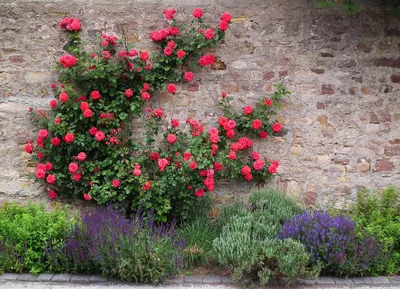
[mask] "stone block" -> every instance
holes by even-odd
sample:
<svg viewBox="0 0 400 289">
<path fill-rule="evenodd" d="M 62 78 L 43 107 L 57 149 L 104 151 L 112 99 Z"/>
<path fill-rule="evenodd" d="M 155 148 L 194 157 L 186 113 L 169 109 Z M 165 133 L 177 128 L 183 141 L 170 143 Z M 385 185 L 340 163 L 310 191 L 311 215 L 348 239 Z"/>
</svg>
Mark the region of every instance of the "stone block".
<svg viewBox="0 0 400 289">
<path fill-rule="evenodd" d="M 168 284 L 179 284 L 183 283 L 184 279 L 183 276 L 174 276 L 170 278 L 167 281 Z"/>
<path fill-rule="evenodd" d="M 222 283 L 225 284 L 234 284 L 234 282 L 232 278 L 231 277 L 223 276 L 221 278 Z"/>
<path fill-rule="evenodd" d="M 107 282 L 108 279 L 105 277 L 96 275 L 92 275 L 91 277 L 90 275 L 90 283 L 98 283 Z"/>
<path fill-rule="evenodd" d="M 20 275 L 21 274 L 11 273 L 5 273 L 1 275 L 0 276 L 0 281 L 16 281 Z"/>
<path fill-rule="evenodd" d="M 203 283 L 208 284 L 219 284 L 223 281 L 221 281 L 221 276 L 215 275 L 205 275 L 203 278 Z"/>
<path fill-rule="evenodd" d="M 189 283 L 193 284 L 194 283 L 202 283 L 203 281 L 203 276 L 185 276 L 184 279 L 184 283 Z"/>
<path fill-rule="evenodd" d="M 37 278 L 38 277 L 31 274 L 23 273 L 25 274 L 20 274 L 17 279 L 19 281 L 24 281 L 35 282 Z"/>
<path fill-rule="evenodd" d="M 400 284 L 400 276 L 390 276 L 389 279 L 391 283 L 396 285 L 399 284 Z"/>
<path fill-rule="evenodd" d="M 354 283 L 351 278 L 333 278 L 335 282 L 336 285 L 354 285 Z"/>
<path fill-rule="evenodd" d="M 352 278 L 353 281 L 356 286 L 359 285 L 368 285 L 373 284 L 371 279 L 368 277 L 358 277 L 356 278 Z"/>
<path fill-rule="evenodd" d="M 90 283 L 90 275 L 72 275 L 71 278 L 70 282 L 72 283 L 85 284 Z"/>
<path fill-rule="evenodd" d="M 395 169 L 395 166 L 393 162 L 389 159 L 382 159 L 377 161 L 375 167 L 375 171 L 378 172 L 391 171 Z"/>
<path fill-rule="evenodd" d="M 56 274 L 56 276 L 55 274 L 51 280 L 52 282 L 56 282 L 69 283 L 71 279 L 72 274 Z"/>
<path fill-rule="evenodd" d="M 48 274 L 42 273 L 44 274 L 39 274 L 37 277 L 36 281 L 39 282 L 50 282 L 52 279 L 54 275 L 55 274 Z"/>
<path fill-rule="evenodd" d="M 335 282 L 333 278 L 329 277 L 320 277 L 316 279 L 316 284 L 319 285 L 335 285 Z"/>
<path fill-rule="evenodd" d="M 374 285 L 386 285 L 391 284 L 390 280 L 386 277 L 381 276 L 379 277 L 370 277 L 371 280 Z"/>
</svg>

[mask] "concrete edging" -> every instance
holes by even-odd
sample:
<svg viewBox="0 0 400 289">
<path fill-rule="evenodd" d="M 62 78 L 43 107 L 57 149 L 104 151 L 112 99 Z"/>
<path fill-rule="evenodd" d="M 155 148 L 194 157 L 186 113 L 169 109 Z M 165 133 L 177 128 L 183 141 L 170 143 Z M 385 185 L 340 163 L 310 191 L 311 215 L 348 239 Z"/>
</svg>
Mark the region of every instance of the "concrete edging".
<svg viewBox="0 0 400 289">
<path fill-rule="evenodd" d="M 85 275 L 63 274 L 41 274 L 37 276 L 24 273 L 20 274 L 16 273 L 5 273 L 0 276 L 0 281 L 14 282 L 51 282 L 60 283 L 83 284 L 105 284 L 109 285 L 114 284 L 128 284 L 130 283 L 116 278 L 108 278 L 96 275 Z M 320 285 L 323 286 L 357 286 L 368 285 L 381 286 L 400 285 L 400 276 L 390 276 L 388 277 L 382 276 L 380 277 L 359 277 L 344 279 L 345 278 L 320 277 L 314 280 L 302 279 L 297 280 L 297 285 L 310 286 Z M 234 283 L 230 277 L 215 275 L 206 275 L 204 276 L 176 276 L 168 279 L 166 283 L 171 285 L 182 284 L 219 284 L 230 285 Z M 272 285 L 285 285 L 285 280 L 280 278 L 279 282 L 274 281 Z"/>
</svg>

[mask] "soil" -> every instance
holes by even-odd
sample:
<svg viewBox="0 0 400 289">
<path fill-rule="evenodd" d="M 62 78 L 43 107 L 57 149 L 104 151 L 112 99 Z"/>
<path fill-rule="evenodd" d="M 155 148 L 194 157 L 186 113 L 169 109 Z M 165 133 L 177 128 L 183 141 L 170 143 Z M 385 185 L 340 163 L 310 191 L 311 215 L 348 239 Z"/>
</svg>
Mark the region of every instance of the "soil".
<svg viewBox="0 0 400 289">
<path fill-rule="evenodd" d="M 231 276 L 232 271 L 228 268 L 213 264 L 208 264 L 210 265 L 204 266 L 195 267 L 191 268 L 182 270 L 181 275 L 190 276 L 190 275 L 197 276 L 212 275 L 216 275 L 227 276 L 227 277 Z"/>
</svg>

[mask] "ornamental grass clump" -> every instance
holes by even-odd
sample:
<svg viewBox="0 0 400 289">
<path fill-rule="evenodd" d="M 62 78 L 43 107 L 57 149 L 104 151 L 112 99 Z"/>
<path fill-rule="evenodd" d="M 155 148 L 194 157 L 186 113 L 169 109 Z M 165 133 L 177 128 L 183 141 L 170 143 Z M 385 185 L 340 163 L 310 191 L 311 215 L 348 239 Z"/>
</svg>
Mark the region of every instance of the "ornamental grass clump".
<svg viewBox="0 0 400 289">
<path fill-rule="evenodd" d="M 33 154 L 36 162 L 36 178 L 45 184 L 50 198 L 75 197 L 103 204 L 112 204 L 122 208 L 127 212 L 134 212 L 140 205 L 144 212 L 155 210 L 154 219 L 165 221 L 172 217 L 187 220 L 199 198 L 214 190 L 216 181 L 221 177 L 247 182 L 253 181 L 268 182 L 277 172 L 280 163 L 271 156 L 261 156 L 257 151 L 253 152 L 253 142 L 248 136 L 265 139 L 278 133 L 284 128 L 275 118 L 280 99 L 289 93 L 283 85 L 277 85 L 275 93 L 269 96 L 263 95 L 255 107 L 247 105 L 238 114 L 231 105 L 234 98 L 221 91 L 220 104 L 223 110 L 218 117 L 218 122 L 206 126 L 203 122 L 185 115 L 180 119 L 167 117 L 164 107 L 151 107 L 149 100 L 158 97 L 173 97 L 199 79 L 194 72 L 201 68 L 208 69 L 216 63 L 217 57 L 203 50 L 219 45 L 230 27 L 232 16 L 227 12 L 222 14 L 218 23 L 214 26 L 204 23 L 202 9 L 198 8 L 193 13 L 194 18 L 190 27 L 184 28 L 175 20 L 175 9 L 165 9 L 163 26 L 148 35 L 158 48 L 155 52 L 135 48 L 133 43 L 127 43 L 116 36 L 103 33 L 99 38 L 99 49 L 86 51 L 80 34 L 84 26 L 77 18 L 67 18 L 61 21 L 60 27 L 66 34 L 65 55 L 61 56 L 59 66 L 59 83 L 51 84 L 56 99 L 50 101 L 48 110 L 39 109 L 34 115 L 39 125 L 39 131 L 35 140 L 30 140 L 25 147 L 26 152 Z M 141 141 L 132 140 L 137 134 L 133 126 L 138 117 L 145 120 L 145 132 Z"/>
<path fill-rule="evenodd" d="M 175 229 L 175 223 L 167 224 L 156 224 L 151 215 L 145 218 L 143 214 L 137 213 L 130 221 L 115 210 L 110 208 L 99 208 L 87 213 L 82 214 L 80 222 L 76 224 L 65 238 L 64 244 L 58 245 L 50 243 L 47 248 L 46 253 L 52 271 L 60 272 L 101 274 L 105 276 L 117 277 L 132 282 L 149 283 L 153 284 L 163 282 L 166 277 L 177 273 L 182 266 L 185 255 L 183 251 L 186 243 L 183 239 L 179 237 Z"/>
<path fill-rule="evenodd" d="M 324 272 L 340 276 L 348 276 L 359 275 L 363 276 L 370 275 L 377 268 L 385 268 L 385 263 L 390 256 L 391 250 L 386 250 L 384 244 L 380 243 L 378 239 L 367 235 L 362 238 L 357 237 L 355 222 L 348 217 L 342 215 L 338 216 L 333 216 L 321 211 L 317 211 L 311 214 L 307 212 L 296 216 L 291 220 L 288 220 L 283 226 L 278 235 L 279 239 L 284 240 L 288 238 L 300 241 L 304 245 L 311 256 L 311 262 L 322 262 Z"/>
</svg>

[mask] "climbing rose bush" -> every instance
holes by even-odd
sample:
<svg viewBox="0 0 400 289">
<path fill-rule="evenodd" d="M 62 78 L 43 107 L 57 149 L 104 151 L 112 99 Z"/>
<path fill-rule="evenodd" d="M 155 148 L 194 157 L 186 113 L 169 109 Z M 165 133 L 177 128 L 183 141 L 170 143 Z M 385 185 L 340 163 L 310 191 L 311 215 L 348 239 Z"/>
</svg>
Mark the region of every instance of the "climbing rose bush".
<svg viewBox="0 0 400 289">
<path fill-rule="evenodd" d="M 63 48 L 67 51 L 59 60 L 60 84 L 52 84 L 56 98 L 49 103 L 50 112 L 40 110 L 34 114 L 40 126 L 36 141 L 30 140 L 25 148 L 28 153 L 33 153 L 37 162 L 36 178 L 44 182 L 50 198 L 73 196 L 101 204 L 110 203 L 128 211 L 134 211 L 139 206 L 144 210 L 154 209 L 158 220 L 166 221 L 168 216 L 186 218 L 199 198 L 214 190 L 217 178 L 236 179 L 247 182 L 252 180 L 266 182 L 277 172 L 279 161 L 262 159 L 259 153 L 252 152 L 253 142 L 248 135 L 263 138 L 280 131 L 282 127 L 273 117 L 280 98 L 289 92 L 281 85 L 277 85 L 275 94 L 267 98 L 263 97 L 256 107 L 245 106 L 243 111 L 234 113 L 231 103 L 232 98 L 222 92 L 220 104 L 224 112 L 217 123 L 208 127 L 200 120 L 191 119 L 181 120 L 168 118 L 162 107 L 151 107 L 148 103 L 156 91 L 174 95 L 180 92 L 176 83 L 193 81 L 195 69 L 211 67 L 215 61 L 215 55 L 201 52 L 206 48 L 214 47 L 223 39 L 231 21 L 231 15 L 225 12 L 215 27 L 203 23 L 203 11 L 197 7 L 193 12 L 193 20 L 190 28 L 184 30 L 174 19 L 175 9 L 164 10 L 165 27 L 151 32 L 149 36 L 160 49 L 153 53 L 132 46 L 120 40 L 117 36 L 102 34 L 98 51 L 85 51 L 81 45 L 81 22 L 76 18 L 67 18 L 61 21 L 60 28 L 67 33 L 68 42 Z M 142 142 L 134 142 L 131 137 L 136 134 L 131 125 L 140 117 L 146 119 L 145 132 Z"/>
</svg>

